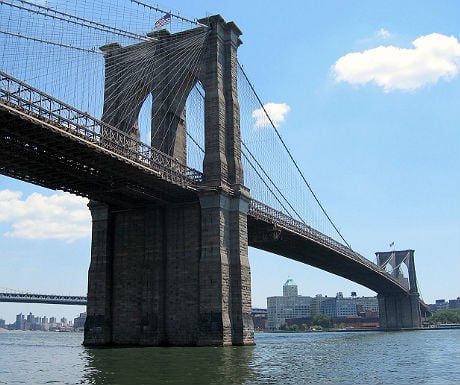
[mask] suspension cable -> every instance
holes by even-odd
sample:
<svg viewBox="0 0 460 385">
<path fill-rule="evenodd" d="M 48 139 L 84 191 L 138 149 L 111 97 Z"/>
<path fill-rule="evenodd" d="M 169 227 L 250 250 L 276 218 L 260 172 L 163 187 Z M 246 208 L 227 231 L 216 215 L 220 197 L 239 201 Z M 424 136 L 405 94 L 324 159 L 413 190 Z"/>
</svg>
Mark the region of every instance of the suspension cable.
<svg viewBox="0 0 460 385">
<path fill-rule="evenodd" d="M 65 44 L 63 43 L 54 42 L 47 40 L 36 38 L 33 37 L 0 30 L 0 34 L 4 34 L 10 36 L 41 43 L 51 45 L 58 46 L 58 47 L 71 49 L 85 52 L 95 54 L 102 54 L 102 52 L 94 48 L 95 49 L 89 49 L 77 46 Z"/>
<path fill-rule="evenodd" d="M 252 153 L 243 141 L 241 143 L 245 149 L 260 169 L 265 176 L 274 187 L 279 194 L 280 194 L 283 199 L 297 216 L 301 222 L 305 224 L 305 222 L 301 216 L 291 204 L 275 183 Z M 270 192 L 276 197 L 272 190 L 271 190 L 268 186 L 264 181 L 264 183 L 269 189 Z M 246 156 L 246 158 L 251 165 L 254 170 L 255 170 L 255 168 L 250 162 L 248 158 Z M 262 176 L 256 171 L 257 175 L 263 180 Z M 281 206 L 288 212 L 284 206 L 284 205 Z M 280 204 L 282 203 L 277 199 Z"/>
<path fill-rule="evenodd" d="M 279 189 L 260 163 L 255 157 L 242 139 L 241 143 L 244 148 L 249 155 L 260 169 L 265 176 L 276 190 L 291 209 L 297 216 L 301 222 L 306 223 L 301 216 L 290 203 L 289 201 Z M 243 151 L 242 154 L 248 162 L 252 169 L 254 170 L 261 180 L 285 211 L 288 212 L 288 211 L 281 201 L 278 198 L 274 192 L 267 183 L 251 161 L 246 155 Z M 199 145 L 192 135 L 187 132 L 187 135 L 198 148 L 204 153 L 204 149 Z M 204 96 L 197 86 L 195 86 L 196 91 L 198 92 L 202 99 L 204 99 Z"/>
<path fill-rule="evenodd" d="M 145 36 L 104 24 L 87 19 L 51 8 L 43 6 L 39 4 L 31 3 L 25 0 L 19 0 L 24 4 L 42 10 L 40 11 L 10 3 L 4 0 L 0 0 L 0 4 L 5 4 L 5 5 L 47 17 L 85 27 L 105 32 L 109 32 L 120 36 L 124 36 L 135 39 L 148 41 L 152 39 Z"/>
<path fill-rule="evenodd" d="M 301 177 L 303 181 L 308 188 L 317 203 L 326 217 L 337 233 L 347 246 L 351 249 L 351 247 L 327 213 L 325 209 L 321 203 L 303 174 L 284 141 L 278 131 L 271 118 L 267 112 L 260 98 L 256 92 L 254 86 L 250 81 L 241 64 L 238 61 L 238 66 L 242 72 L 244 77 L 251 89 L 269 121 L 277 136 L 281 142 L 288 155 Z"/>
</svg>

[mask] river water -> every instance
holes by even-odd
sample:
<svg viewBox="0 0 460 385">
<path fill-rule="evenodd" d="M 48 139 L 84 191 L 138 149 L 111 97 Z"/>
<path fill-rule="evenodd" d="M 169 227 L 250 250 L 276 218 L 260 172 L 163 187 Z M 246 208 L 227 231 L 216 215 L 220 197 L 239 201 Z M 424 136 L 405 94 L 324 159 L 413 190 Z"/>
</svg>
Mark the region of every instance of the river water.
<svg viewBox="0 0 460 385">
<path fill-rule="evenodd" d="M 4 331 L 0 332 L 0 384 L 182 384 L 186 385 L 201 384 L 366 384 L 460 384 L 460 330 L 425 330 L 427 331 L 341 333 L 337 332 L 299 333 L 286 334 L 276 333 L 256 333 L 256 346 L 220 348 L 214 347 L 186 348 L 140 348 L 88 349 L 81 345 L 83 335 L 79 333 L 67 333 Z"/>
</svg>

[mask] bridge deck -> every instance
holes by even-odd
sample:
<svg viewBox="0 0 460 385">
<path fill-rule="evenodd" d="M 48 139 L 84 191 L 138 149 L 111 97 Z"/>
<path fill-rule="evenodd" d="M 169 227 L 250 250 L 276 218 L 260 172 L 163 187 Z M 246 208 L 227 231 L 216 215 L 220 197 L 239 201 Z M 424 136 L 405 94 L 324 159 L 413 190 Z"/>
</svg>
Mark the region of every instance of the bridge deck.
<svg viewBox="0 0 460 385">
<path fill-rule="evenodd" d="M 0 292 L 0 302 L 30 303 L 54 304 L 67 305 L 87 305 L 87 296 L 72 296 L 54 295 L 44 294 L 24 293 L 20 293 Z"/>
<path fill-rule="evenodd" d="M 106 203 L 124 206 L 133 201 L 140 205 L 150 202 L 197 202 L 200 188 L 200 174 L 178 163 L 166 155 L 132 139 L 127 135 L 71 107 L 0 72 L 0 166 L 0 173 L 15 178 L 56 190 L 60 189 Z M 248 217 L 248 233 L 249 245 L 311 265 L 359 283 L 379 293 L 394 294 L 407 294 L 407 289 L 399 282 L 377 266 L 353 251 L 321 233 L 259 202 L 252 201 Z M 80 123 L 81 118 L 85 124 Z"/>
<path fill-rule="evenodd" d="M 407 294 L 408 290 L 399 282 L 382 269 L 362 256 L 331 238 L 300 222 L 294 220 L 288 216 L 258 202 L 253 201 L 251 204 L 250 215 L 248 215 L 248 236 L 249 246 L 257 248 L 298 261 L 313 266 L 358 283 L 378 293 L 393 294 Z"/>
<path fill-rule="evenodd" d="M 135 141 L 127 135 L 111 127 L 104 127 L 103 123 L 71 107 L 0 72 L 0 145 L 2 149 L 0 153 L 0 173 L 15 178 L 55 190 L 63 190 L 93 199 L 124 206 L 130 200 L 135 200 L 140 203 L 148 201 L 167 202 L 180 202 L 196 200 L 195 184 L 201 174 L 179 164 L 169 157 Z"/>
</svg>

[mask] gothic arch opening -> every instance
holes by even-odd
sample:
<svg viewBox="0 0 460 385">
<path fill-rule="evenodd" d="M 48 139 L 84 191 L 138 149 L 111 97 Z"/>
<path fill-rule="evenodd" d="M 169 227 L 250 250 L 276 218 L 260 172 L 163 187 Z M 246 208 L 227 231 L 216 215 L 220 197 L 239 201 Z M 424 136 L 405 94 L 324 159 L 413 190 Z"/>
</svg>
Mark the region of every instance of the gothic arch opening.
<svg viewBox="0 0 460 385">
<path fill-rule="evenodd" d="M 409 278 L 409 273 L 408 268 L 406 262 L 402 262 L 404 263 L 401 263 L 396 274 L 397 274 L 396 278 L 408 289 L 409 289 L 409 281 L 408 276 Z"/>
<path fill-rule="evenodd" d="M 201 172 L 203 171 L 203 165 L 205 145 L 205 134 L 204 130 L 205 122 L 205 113 L 204 100 L 205 92 L 201 83 L 198 81 L 188 95 L 186 103 L 186 138 L 187 160 L 187 166 L 195 169 Z"/>
<path fill-rule="evenodd" d="M 153 98 L 151 94 L 148 95 L 142 104 L 139 111 L 138 120 L 138 124 L 140 136 L 140 141 L 151 146 L 152 114 Z"/>
<path fill-rule="evenodd" d="M 392 274 L 393 270 L 393 266 L 389 263 L 388 262 L 385 266 L 385 271 L 390 274 Z"/>
</svg>

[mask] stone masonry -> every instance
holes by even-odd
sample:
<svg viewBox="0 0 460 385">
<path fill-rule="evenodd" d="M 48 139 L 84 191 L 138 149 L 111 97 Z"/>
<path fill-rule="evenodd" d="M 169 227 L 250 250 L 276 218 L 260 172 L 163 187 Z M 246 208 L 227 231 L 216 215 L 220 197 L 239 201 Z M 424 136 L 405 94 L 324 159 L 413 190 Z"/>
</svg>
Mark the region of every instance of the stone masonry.
<svg viewBox="0 0 460 385">
<path fill-rule="evenodd" d="M 188 94 L 196 81 L 200 81 L 205 91 L 205 154 L 203 164 L 203 188 L 197 192 L 196 200 L 188 202 L 154 202 L 139 208 L 134 201 L 123 207 L 113 207 L 100 202 L 89 203 L 93 220 L 93 233 L 89 274 L 87 316 L 84 345 L 191 345 L 254 345 L 251 305 L 250 270 L 248 258 L 247 215 L 250 194 L 243 184 L 237 86 L 237 68 L 236 53 L 241 32 L 233 22 L 226 23 L 218 14 L 200 21 L 209 26 L 200 66 L 192 73 L 185 73 L 187 83 L 175 84 L 169 79 L 170 86 Z M 173 48 L 182 35 L 176 36 L 161 31 L 153 34 L 154 40 L 123 48 L 116 43 L 102 47 L 106 58 L 106 87 L 103 120 L 132 135 L 138 135 L 137 117 L 141 103 L 162 79 L 155 74 L 139 70 L 138 78 L 135 69 L 128 79 L 116 75 L 126 65 L 136 60 L 135 52 L 148 46 L 157 61 L 163 60 L 160 53 Z M 185 117 L 184 104 L 169 102 L 166 94 L 158 95 L 162 110 L 157 113 L 152 125 L 158 124 L 163 115 L 176 130 L 165 132 L 161 144 L 152 140 L 152 145 L 186 163 Z M 137 81 L 143 87 L 132 87 L 131 81 Z M 154 49 L 154 44 L 162 46 L 163 50 Z M 193 30 L 180 34 L 200 33 Z"/>
<path fill-rule="evenodd" d="M 409 293 L 400 295 L 382 294 L 378 295 L 380 323 L 380 329 L 385 330 L 393 330 L 421 328 L 420 299 L 417 283 L 414 258 L 414 250 L 402 250 L 404 251 L 380 252 L 376 253 L 378 265 L 382 267 L 390 266 L 392 270 L 392 276 L 400 281 L 404 286 L 408 285 Z M 408 275 L 408 280 L 402 276 L 399 267 L 403 264 L 407 265 Z"/>
</svg>

